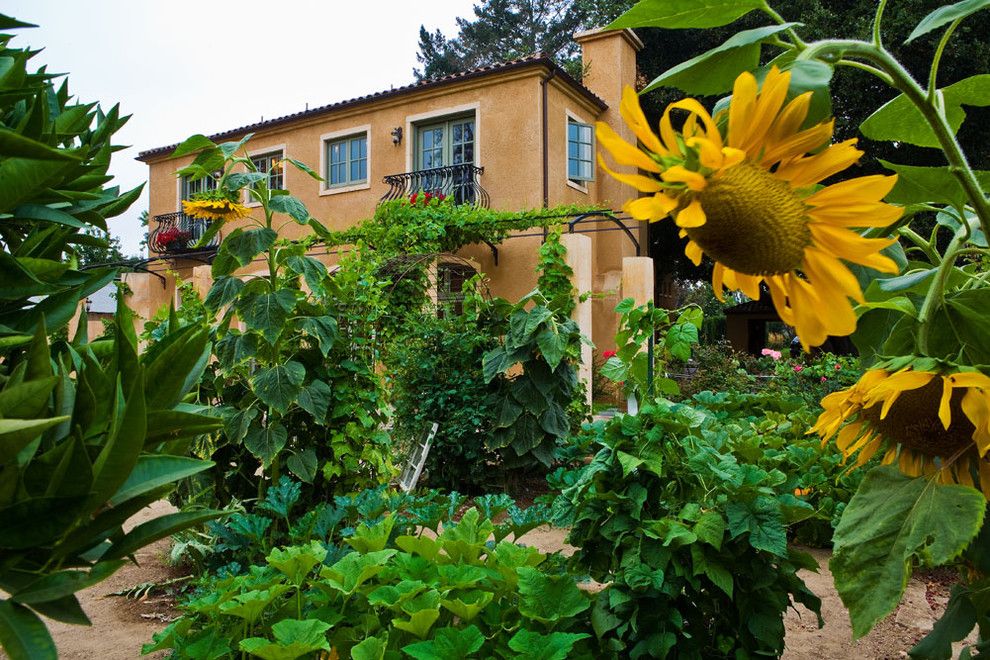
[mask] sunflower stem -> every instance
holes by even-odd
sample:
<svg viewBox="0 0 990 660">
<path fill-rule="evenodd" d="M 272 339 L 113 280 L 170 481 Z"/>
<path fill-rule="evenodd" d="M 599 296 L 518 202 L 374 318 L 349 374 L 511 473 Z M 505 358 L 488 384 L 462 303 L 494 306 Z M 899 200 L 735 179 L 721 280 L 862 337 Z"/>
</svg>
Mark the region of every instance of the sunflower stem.
<svg viewBox="0 0 990 660">
<path fill-rule="evenodd" d="M 882 48 L 881 27 L 882 17 L 886 6 L 887 0 L 880 0 L 873 22 L 873 42 L 878 48 Z"/>
<path fill-rule="evenodd" d="M 867 60 L 891 78 L 893 87 L 899 90 L 916 106 L 932 129 L 942 149 L 949 166 L 949 171 L 959 182 L 977 215 L 985 234 L 990 235 L 990 203 L 985 194 L 955 136 L 954 132 L 938 102 L 938 95 L 932 100 L 911 75 L 888 51 L 873 44 L 856 40 L 826 40 L 809 45 L 797 58 L 803 60 L 819 58 L 829 62 L 829 55 L 850 56 Z"/>
<path fill-rule="evenodd" d="M 836 62 L 836 66 L 845 66 L 858 69 L 869 73 L 880 79 L 887 84 L 893 86 L 893 79 L 883 71 L 867 64 L 866 64 L 852 60 L 841 59 Z"/>
<path fill-rule="evenodd" d="M 918 349 L 923 356 L 928 354 L 928 341 L 931 328 L 931 323 L 933 315 L 941 306 L 944 300 L 944 293 L 948 278 L 952 271 L 961 246 L 964 242 L 963 234 L 957 232 L 947 248 L 934 280 L 927 293 L 918 316 L 920 327 L 918 335 Z"/>
<path fill-rule="evenodd" d="M 910 241 L 926 255 L 931 261 L 936 266 L 940 265 L 943 260 L 931 243 L 918 234 L 909 227 L 906 226 L 899 229 L 899 233 Z"/>
<path fill-rule="evenodd" d="M 773 19 L 773 20 L 782 25 L 788 22 L 776 11 L 765 2 L 764 2 L 761 8 L 761 10 Z M 803 48 L 807 45 L 799 36 L 793 28 L 788 28 L 785 32 L 790 36 L 796 46 Z"/>
<path fill-rule="evenodd" d="M 950 38 L 962 20 L 961 18 L 953 21 L 942 37 L 935 52 L 929 74 L 928 99 L 930 103 L 935 103 L 937 88 L 937 76 L 941 58 Z"/>
</svg>

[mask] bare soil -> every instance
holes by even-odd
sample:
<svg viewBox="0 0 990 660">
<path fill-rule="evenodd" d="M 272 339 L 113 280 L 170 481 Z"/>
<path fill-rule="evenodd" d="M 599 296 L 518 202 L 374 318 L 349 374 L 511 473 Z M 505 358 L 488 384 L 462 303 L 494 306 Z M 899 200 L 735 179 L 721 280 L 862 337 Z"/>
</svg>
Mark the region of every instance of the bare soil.
<svg viewBox="0 0 990 660">
<path fill-rule="evenodd" d="M 802 607 L 788 612 L 785 622 L 787 630 L 785 660 L 863 660 L 904 658 L 910 648 L 930 630 L 933 623 L 943 612 L 948 598 L 946 575 L 936 573 L 920 575 L 909 582 L 904 601 L 895 613 L 882 622 L 867 636 L 854 642 L 847 614 L 835 590 L 827 566 L 830 552 L 822 550 L 810 550 L 821 566 L 819 573 L 804 572 L 802 576 L 808 585 L 823 601 L 822 613 L 826 623 L 824 628 L 818 629 L 814 615 Z M 127 565 L 106 581 L 80 593 L 80 601 L 93 623 L 92 627 L 71 626 L 54 622 L 50 624 L 61 658 L 72 659 L 131 660 L 140 656 L 140 647 L 177 615 L 170 597 L 154 596 L 138 601 L 108 594 L 130 588 L 142 582 L 161 581 L 177 577 L 181 574 L 166 564 L 168 540 L 154 544 L 137 554 L 138 565 Z M 565 544 L 566 530 L 542 527 L 524 536 L 520 541 L 546 552 L 560 550 L 570 555 L 575 549 Z M 134 525 L 169 510 L 167 503 L 160 503 L 138 514 L 129 524 Z"/>
</svg>

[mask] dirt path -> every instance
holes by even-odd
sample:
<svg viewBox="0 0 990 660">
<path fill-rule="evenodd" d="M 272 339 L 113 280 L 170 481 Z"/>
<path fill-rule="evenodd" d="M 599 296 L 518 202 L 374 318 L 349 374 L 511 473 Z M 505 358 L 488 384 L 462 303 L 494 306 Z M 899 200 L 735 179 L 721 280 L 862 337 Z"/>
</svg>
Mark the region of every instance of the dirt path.
<svg viewBox="0 0 990 660">
<path fill-rule="evenodd" d="M 822 598 L 825 627 L 819 631 L 813 614 L 805 610 L 788 612 L 786 617 L 787 643 L 784 660 L 864 660 L 905 658 L 907 650 L 930 630 L 933 622 L 943 610 L 947 595 L 944 588 L 914 579 L 909 583 L 905 600 L 896 613 L 881 623 L 867 636 L 853 643 L 847 614 L 835 590 L 827 567 L 828 551 L 811 550 L 822 567 L 820 573 L 801 573 L 810 589 Z M 79 594 L 83 608 L 94 622 L 91 628 L 52 623 L 51 630 L 59 649 L 59 657 L 68 659 L 131 660 L 140 656 L 140 648 L 175 615 L 166 600 L 154 597 L 141 601 L 105 596 L 112 592 L 129 588 L 141 582 L 164 580 L 178 575 L 163 562 L 168 548 L 167 539 L 137 553 L 140 566 L 127 565 L 106 581 Z M 521 540 L 546 552 L 562 549 L 568 555 L 574 550 L 565 544 L 566 530 L 545 527 L 532 531 Z M 168 504 L 160 503 L 140 513 L 128 524 L 132 526 L 168 510 Z M 928 601 L 935 603 L 935 611 Z"/>
<path fill-rule="evenodd" d="M 151 640 L 151 635 L 164 627 L 175 615 L 167 600 L 154 596 L 144 600 L 135 600 L 118 596 L 107 596 L 116 591 L 129 589 L 142 582 L 158 582 L 179 576 L 165 561 L 170 545 L 169 539 L 164 539 L 136 553 L 137 566 L 130 562 L 106 580 L 78 594 L 83 609 L 92 621 L 92 627 L 77 626 L 49 621 L 49 627 L 58 649 L 60 659 L 83 660 L 133 660 L 141 656 L 141 646 Z M 125 528 L 129 529 L 155 517 L 175 511 L 167 502 L 161 501 L 143 510 L 127 522 Z"/>
</svg>

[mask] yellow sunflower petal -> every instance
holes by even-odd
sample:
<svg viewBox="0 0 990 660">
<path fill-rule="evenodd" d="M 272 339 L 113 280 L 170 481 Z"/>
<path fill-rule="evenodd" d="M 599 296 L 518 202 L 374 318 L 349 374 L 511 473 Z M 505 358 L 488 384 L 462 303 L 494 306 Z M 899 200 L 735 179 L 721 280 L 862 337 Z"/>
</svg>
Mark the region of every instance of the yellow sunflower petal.
<svg viewBox="0 0 990 660">
<path fill-rule="evenodd" d="M 794 325 L 792 309 L 788 305 L 785 286 L 781 277 L 777 276 L 771 276 L 765 278 L 771 293 L 771 297 L 775 307 L 782 321 L 788 325 Z"/>
<path fill-rule="evenodd" d="M 693 228 L 703 226 L 707 220 L 705 213 L 699 200 L 696 199 L 691 201 L 687 207 L 678 212 L 675 218 L 675 222 L 679 227 L 686 228 Z"/>
<path fill-rule="evenodd" d="M 969 389 L 963 397 L 961 403 L 961 410 L 975 427 L 973 438 L 981 458 L 985 456 L 990 448 L 990 399 L 985 392 L 977 389 Z"/>
<path fill-rule="evenodd" d="M 641 192 L 652 193 L 661 192 L 663 188 L 660 182 L 649 177 L 637 174 L 622 174 L 615 172 L 609 168 L 600 153 L 598 156 L 598 162 L 600 166 L 604 171 L 617 180 L 630 186 Z"/>
<path fill-rule="evenodd" d="M 662 145 L 659 139 L 652 131 L 639 103 L 639 96 L 631 86 L 624 86 L 620 107 L 620 114 L 639 140 L 649 150 L 659 155 L 667 155 L 667 151 Z"/>
<path fill-rule="evenodd" d="M 951 423 L 951 409 L 950 405 L 953 389 L 948 378 L 942 377 L 942 383 L 943 387 L 938 414 L 944 429 L 948 429 Z"/>
<path fill-rule="evenodd" d="M 809 248 L 805 249 L 805 263 L 803 267 L 811 271 L 816 279 L 825 279 L 833 286 L 839 289 L 847 296 L 856 300 L 861 303 L 865 301 L 859 282 L 849 269 L 836 258 L 828 253 L 816 248 Z"/>
<path fill-rule="evenodd" d="M 763 146 L 765 137 L 781 109 L 786 97 L 790 80 L 790 72 L 781 72 L 775 65 L 767 74 L 754 107 L 747 136 L 740 146 L 749 153 L 755 153 Z"/>
<path fill-rule="evenodd" d="M 637 198 L 629 201 L 623 206 L 623 210 L 636 219 L 653 222 L 667 217 L 670 213 L 677 205 L 677 201 L 668 197 L 661 192 L 652 196 Z"/>
<path fill-rule="evenodd" d="M 855 148 L 856 139 L 851 139 L 830 146 L 820 153 L 806 158 L 799 158 L 781 165 L 774 174 L 779 178 L 789 182 L 794 188 L 803 188 L 819 182 L 847 168 L 858 161 L 863 154 L 861 150 Z"/>
<path fill-rule="evenodd" d="M 720 263 L 716 263 L 713 269 L 712 281 L 713 291 L 716 297 L 719 301 L 724 302 L 724 281 L 725 267 Z"/>
<path fill-rule="evenodd" d="M 746 142 L 751 124 L 751 119 L 755 109 L 757 92 L 757 83 L 755 77 L 748 72 L 742 72 L 735 81 L 729 111 L 728 134 L 727 145 L 733 147 L 742 149 Z"/>
<path fill-rule="evenodd" d="M 839 258 L 876 269 L 882 272 L 895 273 L 899 272 L 899 268 L 893 260 L 880 254 L 880 251 L 894 243 L 897 239 L 867 239 L 852 231 L 822 223 L 810 223 L 809 227 L 816 243 Z"/>
<path fill-rule="evenodd" d="M 954 387 L 981 388 L 986 388 L 990 389 L 990 378 L 980 372 L 958 372 L 948 376 Z"/>
<path fill-rule="evenodd" d="M 707 181 L 705 177 L 697 172 L 691 171 L 680 165 L 676 165 L 667 169 L 661 173 L 661 177 L 665 182 L 672 183 L 684 183 L 688 189 L 697 192 L 704 190 L 707 185 Z"/>
<path fill-rule="evenodd" d="M 596 135 L 599 143 L 609 151 L 616 162 L 622 165 L 632 166 L 649 172 L 660 173 L 663 169 L 659 164 L 638 148 L 622 139 L 607 123 L 596 122 Z"/>
<path fill-rule="evenodd" d="M 695 266 L 700 265 L 703 254 L 701 247 L 693 241 L 689 241 L 685 247 L 685 254 Z"/>
<path fill-rule="evenodd" d="M 806 119 L 813 93 L 809 91 L 797 96 L 788 103 L 777 118 L 767 135 L 768 148 L 798 132 Z"/>
<path fill-rule="evenodd" d="M 761 158 L 761 162 L 768 166 L 785 159 L 805 154 L 825 144 L 832 136 L 834 125 L 834 119 L 812 127 L 781 140 L 766 150 Z"/>
</svg>

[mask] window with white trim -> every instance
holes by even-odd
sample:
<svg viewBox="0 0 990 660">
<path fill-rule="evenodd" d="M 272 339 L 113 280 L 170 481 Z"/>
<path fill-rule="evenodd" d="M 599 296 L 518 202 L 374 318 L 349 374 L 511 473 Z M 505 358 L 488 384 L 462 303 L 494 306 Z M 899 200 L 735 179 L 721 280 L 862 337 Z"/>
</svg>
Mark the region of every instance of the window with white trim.
<svg viewBox="0 0 990 660">
<path fill-rule="evenodd" d="M 284 178 L 282 161 L 284 157 L 282 149 L 262 154 L 251 156 L 251 160 L 259 173 L 268 173 L 268 187 L 272 190 L 279 190 L 284 189 Z"/>
<path fill-rule="evenodd" d="M 567 129 L 567 150 L 568 157 L 567 164 L 568 179 L 579 184 L 594 180 L 594 135 L 592 126 L 569 118 Z"/>
<path fill-rule="evenodd" d="M 325 179 L 327 188 L 347 186 L 368 182 L 368 157 L 367 132 L 362 133 L 326 141 L 325 145 L 326 153 L 325 161 L 326 165 Z"/>
<path fill-rule="evenodd" d="M 182 178 L 181 195 L 181 200 L 191 200 L 194 195 L 211 190 L 215 190 L 217 186 L 217 179 L 212 176 L 207 176 L 194 179 L 188 176 Z"/>
</svg>

